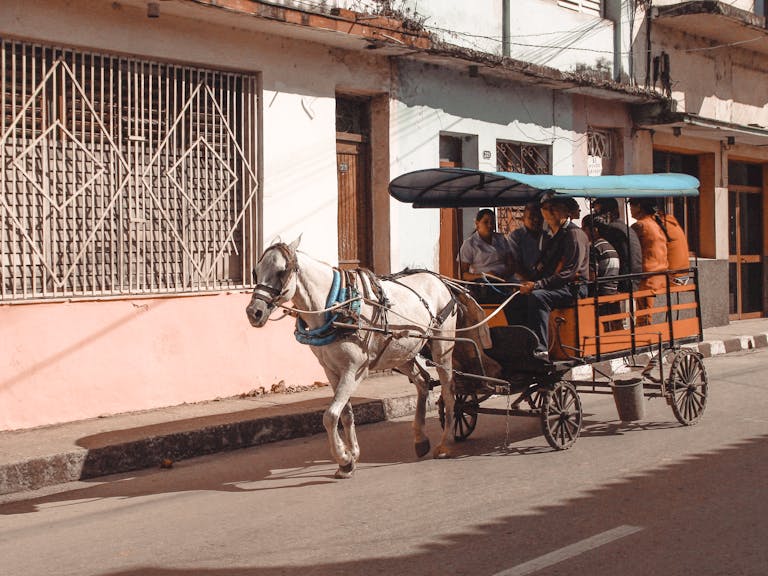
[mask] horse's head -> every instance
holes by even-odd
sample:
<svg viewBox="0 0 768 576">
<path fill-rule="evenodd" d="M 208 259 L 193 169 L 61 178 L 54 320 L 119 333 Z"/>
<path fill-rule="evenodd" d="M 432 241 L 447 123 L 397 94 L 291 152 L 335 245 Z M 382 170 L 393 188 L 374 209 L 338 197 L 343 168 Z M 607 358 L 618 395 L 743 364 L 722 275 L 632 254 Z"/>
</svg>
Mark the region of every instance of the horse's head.
<svg viewBox="0 0 768 576">
<path fill-rule="evenodd" d="M 266 322 L 276 307 L 291 299 L 295 292 L 298 278 L 298 265 L 296 251 L 299 239 L 289 245 L 282 243 L 275 244 L 266 249 L 253 272 L 255 285 L 250 303 L 245 310 L 252 327 L 262 327 Z"/>
</svg>

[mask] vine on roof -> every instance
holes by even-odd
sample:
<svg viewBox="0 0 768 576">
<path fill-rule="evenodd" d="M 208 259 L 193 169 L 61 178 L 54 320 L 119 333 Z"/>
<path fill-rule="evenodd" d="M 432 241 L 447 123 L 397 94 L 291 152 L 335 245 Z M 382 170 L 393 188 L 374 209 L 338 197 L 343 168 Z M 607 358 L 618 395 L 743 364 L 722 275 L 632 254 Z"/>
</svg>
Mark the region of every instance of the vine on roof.
<svg viewBox="0 0 768 576">
<path fill-rule="evenodd" d="M 425 31 L 425 23 L 429 17 L 418 12 L 416 8 L 410 6 L 408 0 L 354 0 L 351 7 L 356 11 L 370 13 L 374 15 L 386 17 L 401 21 L 404 29 L 416 32 Z"/>
</svg>

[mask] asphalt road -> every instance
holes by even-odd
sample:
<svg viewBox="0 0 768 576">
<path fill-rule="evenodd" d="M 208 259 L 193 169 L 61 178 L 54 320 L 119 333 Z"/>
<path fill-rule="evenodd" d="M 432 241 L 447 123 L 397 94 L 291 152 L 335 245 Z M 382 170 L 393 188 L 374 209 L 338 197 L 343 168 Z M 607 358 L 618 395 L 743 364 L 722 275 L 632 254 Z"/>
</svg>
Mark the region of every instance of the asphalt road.
<svg viewBox="0 0 768 576">
<path fill-rule="evenodd" d="M 412 450 L 409 419 L 360 427 L 361 464 L 353 480 L 334 480 L 325 437 L 319 436 L 181 462 L 173 468 L 76 483 L 0 500 L 0 572 L 3 576 L 70 575 L 214 576 L 421 575 L 434 574 L 495 576 L 548 575 L 768 575 L 768 384 L 765 377 L 768 349 L 707 359 L 710 382 L 709 404 L 700 425 L 681 428 L 663 399 L 649 401 L 646 422 L 621 425 L 610 396 L 583 396 L 587 426 L 573 449 L 563 452 L 551 452 L 541 434 L 538 420 L 481 415 L 476 431 L 460 448 L 462 455 L 450 461 L 417 460 Z M 438 438 L 439 422 L 433 413 L 428 423 L 433 444 Z"/>
</svg>

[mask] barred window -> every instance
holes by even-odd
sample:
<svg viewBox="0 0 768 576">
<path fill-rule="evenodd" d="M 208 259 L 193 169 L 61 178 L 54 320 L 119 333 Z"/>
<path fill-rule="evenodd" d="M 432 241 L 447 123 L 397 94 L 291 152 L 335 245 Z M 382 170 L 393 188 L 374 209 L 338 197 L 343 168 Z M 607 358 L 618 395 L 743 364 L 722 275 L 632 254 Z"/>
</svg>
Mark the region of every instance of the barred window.
<svg viewBox="0 0 768 576">
<path fill-rule="evenodd" d="M 588 173 L 591 175 L 608 175 L 616 173 L 618 157 L 621 151 L 617 149 L 619 139 L 614 129 L 602 129 L 593 127 L 589 127 L 587 135 Z"/>
<path fill-rule="evenodd" d="M 602 16 L 602 0 L 558 0 L 558 5 L 562 7 L 580 12 L 597 16 Z"/>
<path fill-rule="evenodd" d="M 517 143 L 506 141 L 497 140 L 496 147 L 497 170 L 503 172 L 513 172 L 529 174 L 551 174 L 551 147 L 547 145 L 540 145 Z M 497 229 L 501 232 L 506 234 L 522 225 L 522 219 L 524 207 L 511 206 L 497 208 Z"/>
<path fill-rule="evenodd" d="M 256 109 L 258 84 L 257 77 L 2 40 L 0 52 L 4 73 L 0 80 L 0 181 L 2 185 L 0 208 L 0 301 L 208 291 L 244 287 L 249 281 L 245 272 L 252 267 L 257 236 Z"/>
</svg>

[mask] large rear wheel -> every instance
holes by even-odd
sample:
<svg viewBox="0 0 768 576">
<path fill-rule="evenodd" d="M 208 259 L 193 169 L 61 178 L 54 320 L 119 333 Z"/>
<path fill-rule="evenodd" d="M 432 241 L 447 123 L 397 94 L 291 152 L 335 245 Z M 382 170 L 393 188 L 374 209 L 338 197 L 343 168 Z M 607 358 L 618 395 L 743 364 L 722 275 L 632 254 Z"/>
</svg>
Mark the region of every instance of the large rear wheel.
<svg viewBox="0 0 768 576">
<path fill-rule="evenodd" d="M 544 436 L 551 447 L 556 450 L 566 450 L 574 444 L 580 434 L 582 427 L 583 415 L 581 402 L 575 387 L 570 382 L 558 381 L 550 390 L 542 390 L 544 395 L 541 407 L 541 419 Z"/>
<path fill-rule="evenodd" d="M 456 441 L 462 441 L 469 437 L 475 429 L 478 415 L 477 410 L 479 403 L 478 397 L 476 393 L 460 393 L 455 395 L 454 421 L 453 432 Z M 437 400 L 438 411 L 441 427 L 445 428 L 445 407 L 442 397 Z"/>
<path fill-rule="evenodd" d="M 674 415 L 681 424 L 688 426 L 696 424 L 700 419 L 705 409 L 708 395 L 708 377 L 701 356 L 693 350 L 687 349 L 681 349 L 675 355 L 670 368 L 668 381 L 669 399 Z"/>
</svg>

